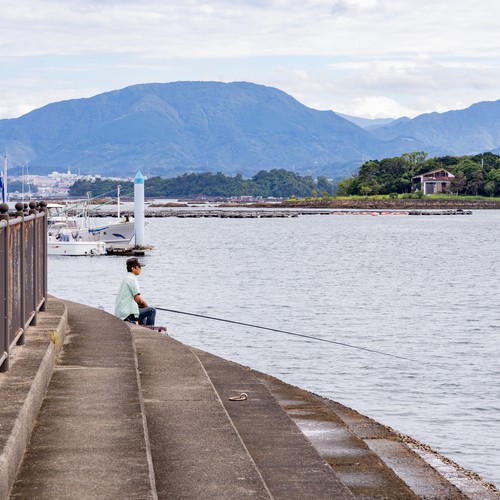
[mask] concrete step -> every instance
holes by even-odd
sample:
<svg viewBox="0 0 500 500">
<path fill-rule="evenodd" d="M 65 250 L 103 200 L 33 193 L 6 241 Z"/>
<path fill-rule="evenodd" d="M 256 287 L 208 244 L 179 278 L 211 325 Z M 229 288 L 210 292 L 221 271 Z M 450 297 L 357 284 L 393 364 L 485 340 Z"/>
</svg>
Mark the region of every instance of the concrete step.
<svg viewBox="0 0 500 500">
<path fill-rule="evenodd" d="M 333 412 L 324 412 L 319 419 L 309 398 L 304 397 L 308 394 L 284 383 L 282 388 L 287 388 L 286 405 L 282 394 L 273 393 L 273 386 L 248 368 L 222 359 L 201 351 L 195 351 L 205 367 L 216 389 L 225 396 L 222 400 L 236 427 L 240 432 L 250 451 L 259 456 L 259 435 L 254 428 L 254 413 L 263 420 L 258 425 L 273 444 L 282 442 L 286 443 L 287 435 L 281 435 L 281 428 L 288 427 L 292 433 L 299 434 L 310 450 L 325 464 L 329 464 L 329 472 L 333 472 L 337 482 L 350 492 L 354 498 L 382 498 L 407 499 L 418 498 L 405 483 L 370 450 L 367 445 L 355 436 Z M 248 402 L 237 404 L 228 401 L 228 395 L 240 391 L 250 394 Z M 303 466 L 301 472 L 304 481 L 315 482 L 310 470 Z M 260 405 L 253 403 L 256 396 L 259 402 L 265 397 L 267 404 Z M 332 498 L 333 489 L 328 489 L 324 498 Z M 287 404 L 297 410 L 295 416 L 286 408 Z M 283 453 L 285 461 L 289 452 L 284 445 Z M 274 419 L 266 419 L 267 414 L 276 415 Z M 306 425 L 300 425 L 297 419 L 298 415 Z"/>
<path fill-rule="evenodd" d="M 25 335 L 25 344 L 15 347 L 10 355 L 10 370 L 0 374 L 0 500 L 7 498 L 14 482 L 39 411 L 52 376 L 56 357 L 61 347 L 67 328 L 67 311 L 65 305 L 60 301 L 50 298 L 46 304 L 45 310 L 37 315 L 37 324 L 29 327 Z M 57 346 L 50 339 L 56 340 Z"/>
<path fill-rule="evenodd" d="M 106 313 L 81 305 L 67 302 L 69 332 L 33 430 L 30 442 L 10 496 L 11 499 L 78 499 L 155 498 L 150 474 L 133 344 L 130 332 L 125 323 Z"/>
<path fill-rule="evenodd" d="M 10 498 L 34 499 L 197 498 L 209 499 L 272 498 L 277 499 L 376 498 L 491 499 L 499 497 L 476 481 L 449 482 L 415 452 L 415 445 L 391 430 L 339 404 L 286 384 L 279 380 L 180 343 L 170 337 L 120 321 L 110 314 L 78 304 L 52 300 L 36 328 L 29 328 L 26 345 L 15 349 L 10 371 L 0 378 L 1 405 L 0 410 L 0 499 L 6 498 L 15 478 Z M 70 328 L 54 369 L 54 358 L 58 352 L 48 337 L 57 330 L 59 339 L 64 339 L 66 316 Z M 16 471 L 40 404 L 30 442 L 16 478 Z M 246 392 L 248 398 L 235 401 L 229 399 Z"/>
<path fill-rule="evenodd" d="M 441 475 L 407 446 L 400 436 L 388 428 L 357 412 L 338 403 L 292 386 L 265 374 L 257 373 L 257 377 L 267 386 L 282 407 L 309 439 L 357 498 L 384 498 L 384 494 L 391 498 L 462 499 L 469 498 Z"/>
<path fill-rule="evenodd" d="M 141 380 L 157 488 L 159 498 L 217 498 L 332 499 L 350 499 L 354 497 L 277 403 L 266 387 L 248 371 L 232 363 L 189 348 L 169 338 L 151 335 L 142 328 L 132 327 L 136 340 Z M 230 397 L 241 394 L 243 386 L 249 395 L 246 401 L 229 401 Z"/>
<path fill-rule="evenodd" d="M 201 351 L 193 349 L 205 369 L 220 397 L 221 401 L 274 498 L 279 499 L 347 499 L 355 497 L 322 458 L 304 435 L 288 416 L 264 384 L 247 368 Z M 246 393 L 248 397 L 245 401 L 233 401 L 229 398 Z"/>
<path fill-rule="evenodd" d="M 158 498 L 215 499 L 269 499 L 271 495 L 256 466 L 228 416 L 202 365 L 188 347 L 172 339 L 136 326 L 131 327 L 136 343 L 141 384 Z"/>
<path fill-rule="evenodd" d="M 338 478 L 356 498 L 365 499 L 381 498 L 402 499 L 420 498 L 429 499 L 499 499 L 498 494 L 467 474 L 458 465 L 453 467 L 447 459 L 448 475 L 443 475 L 434 468 L 438 454 L 434 454 L 433 466 L 423 459 L 417 447 L 418 443 L 341 404 L 287 384 L 276 378 L 228 361 L 199 350 L 193 349 L 203 364 L 215 387 L 219 391 L 223 403 L 245 441 L 245 431 L 250 434 L 248 447 L 251 452 L 252 428 L 240 430 L 238 410 L 243 403 L 233 403 L 227 398 L 240 392 L 247 392 L 250 402 L 252 393 L 258 386 L 255 379 L 265 386 L 276 402 L 309 440 L 323 460 L 330 465 Z M 429 451 L 429 447 L 422 445 L 422 449 Z"/>
</svg>

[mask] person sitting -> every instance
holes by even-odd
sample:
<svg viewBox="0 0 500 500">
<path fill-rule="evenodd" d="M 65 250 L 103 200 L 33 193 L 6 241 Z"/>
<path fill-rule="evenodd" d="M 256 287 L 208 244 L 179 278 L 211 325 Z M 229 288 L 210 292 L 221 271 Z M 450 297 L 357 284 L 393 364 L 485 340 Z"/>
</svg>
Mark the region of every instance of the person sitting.
<svg viewBox="0 0 500 500">
<path fill-rule="evenodd" d="M 127 274 L 122 282 L 115 300 L 115 316 L 122 320 L 136 323 L 142 325 L 154 327 L 156 315 L 156 309 L 150 306 L 141 296 L 140 288 L 138 278 L 141 273 L 141 270 L 145 265 L 136 258 L 129 258 L 126 262 Z"/>
</svg>

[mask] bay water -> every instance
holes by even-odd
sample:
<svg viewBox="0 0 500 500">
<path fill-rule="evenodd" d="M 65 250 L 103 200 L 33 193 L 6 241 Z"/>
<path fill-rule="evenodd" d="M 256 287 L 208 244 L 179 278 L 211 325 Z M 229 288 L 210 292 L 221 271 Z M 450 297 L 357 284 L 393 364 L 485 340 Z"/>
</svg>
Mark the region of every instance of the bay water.
<svg viewBox="0 0 500 500">
<path fill-rule="evenodd" d="M 500 482 L 500 211 L 477 210 L 471 215 L 427 216 L 307 215 L 291 218 L 169 218 L 147 219 L 146 242 L 156 247 L 141 259 L 147 264 L 140 276 L 142 295 L 151 305 L 289 331 L 408 358 L 403 359 L 319 341 L 183 315 L 158 311 L 156 324 L 166 324 L 170 335 L 181 341 L 277 377 L 289 383 L 340 402 L 426 444 L 498 486 Z M 49 256 L 49 292 L 56 296 L 113 312 L 115 296 L 125 272 L 125 256 L 75 257 Z"/>
</svg>

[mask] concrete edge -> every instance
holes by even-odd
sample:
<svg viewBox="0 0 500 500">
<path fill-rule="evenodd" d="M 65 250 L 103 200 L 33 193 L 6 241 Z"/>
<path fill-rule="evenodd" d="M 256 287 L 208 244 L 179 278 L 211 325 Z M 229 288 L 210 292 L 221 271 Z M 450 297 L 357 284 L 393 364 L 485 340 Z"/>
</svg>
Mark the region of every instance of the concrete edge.
<svg viewBox="0 0 500 500">
<path fill-rule="evenodd" d="M 51 330 L 55 330 L 60 341 L 56 347 L 50 340 L 45 351 L 26 397 L 22 404 L 16 417 L 10 434 L 0 455 L 0 499 L 7 499 L 14 484 L 18 470 L 23 460 L 35 423 L 54 371 L 57 357 L 62 348 L 68 329 L 68 312 L 65 304 L 64 311 L 56 328 Z M 25 347 L 29 349 L 29 341 L 27 337 Z M 26 334 L 29 334 L 29 327 Z"/>
<path fill-rule="evenodd" d="M 158 496 L 157 492 L 153 461 L 148 429 L 146 411 L 145 409 L 143 392 L 140 375 L 139 364 L 133 324 L 128 324 L 131 335 L 131 340 L 133 352 L 136 375 L 137 385 L 142 418 L 144 436 L 149 473 L 151 488 L 151 495 L 153 500 L 158 500 Z"/>
<path fill-rule="evenodd" d="M 487 500 L 491 498 L 500 498 L 500 490 L 493 484 L 483 479 L 480 475 L 465 468 L 432 448 L 428 445 L 419 441 L 412 437 L 402 433 L 395 429 L 361 413 L 357 410 L 329 398 L 288 383 L 274 376 L 249 368 L 256 376 L 268 381 L 286 386 L 292 387 L 302 393 L 311 396 L 327 406 L 337 417 L 341 419 L 350 430 L 360 439 L 366 443 L 370 440 L 385 439 L 395 442 L 404 447 L 408 452 L 424 462 L 440 476 L 469 498 L 474 499 Z M 380 435 L 371 435 L 359 431 L 356 424 L 360 424 L 360 418 L 364 425 L 374 426 L 379 429 Z M 395 474 L 410 486 L 394 467 L 387 462 L 387 456 L 377 451 L 372 450 L 387 466 L 394 470 Z"/>
<path fill-rule="evenodd" d="M 199 358 L 194 349 L 190 346 L 184 344 L 189 350 L 196 359 L 199 364 L 209 383 L 223 411 L 226 416 L 228 421 L 233 429 L 255 470 L 262 483 L 263 486 L 270 499 L 273 499 L 273 496 L 260 470 L 237 429 L 222 400 L 220 395 L 206 369 L 202 362 Z"/>
</svg>

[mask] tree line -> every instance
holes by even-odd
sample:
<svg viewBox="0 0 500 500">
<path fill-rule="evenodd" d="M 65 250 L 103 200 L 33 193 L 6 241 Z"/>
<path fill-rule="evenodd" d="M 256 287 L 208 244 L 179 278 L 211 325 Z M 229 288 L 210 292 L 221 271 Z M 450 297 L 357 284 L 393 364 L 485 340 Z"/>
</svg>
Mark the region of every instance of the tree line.
<svg viewBox="0 0 500 500">
<path fill-rule="evenodd" d="M 309 197 L 325 192 L 332 193 L 333 185 L 327 178 L 321 176 L 315 179 L 310 176 L 304 176 L 282 169 L 274 169 L 270 171 L 260 171 L 250 179 L 245 179 L 239 174 L 233 177 L 218 173 L 196 173 L 184 174 L 175 178 L 169 178 L 153 177 L 145 181 L 145 196 L 149 197 L 166 198 L 231 197 L 242 196 L 288 198 L 293 196 L 300 197 Z M 79 197 L 85 196 L 87 192 L 91 192 L 93 197 L 108 196 L 112 193 L 116 193 L 117 185 L 121 184 L 121 191 L 124 195 L 133 193 L 133 182 L 97 179 L 95 181 L 83 180 L 76 181 L 69 189 L 69 196 Z"/>
<path fill-rule="evenodd" d="M 482 196 L 500 196 L 500 156 L 489 152 L 477 155 L 455 156 L 446 156 L 429 158 L 426 152 L 411 152 L 397 157 L 366 161 L 352 177 L 339 181 L 334 188 L 331 181 L 322 175 L 316 179 L 282 169 L 274 169 L 270 171 L 261 171 L 249 179 L 244 179 L 241 175 L 229 176 L 220 173 L 187 173 L 175 178 L 153 177 L 145 181 L 145 195 L 149 197 L 166 198 L 232 197 L 247 196 L 267 198 L 272 197 L 277 198 L 331 196 L 335 190 L 336 196 L 346 196 L 399 195 L 412 193 L 419 185 L 412 182 L 412 178 L 427 172 L 443 168 L 454 175 L 449 190 L 452 194 Z M 122 193 L 130 196 L 133 192 L 133 182 L 104 179 L 98 179 L 94 181 L 78 180 L 69 188 L 69 195 L 75 197 L 85 196 L 87 192 L 91 192 L 93 197 L 115 195 L 118 183 L 122 186 Z"/>
<path fill-rule="evenodd" d="M 456 176 L 451 181 L 449 192 L 455 194 L 481 196 L 500 196 L 500 156 L 489 152 L 475 155 L 457 156 L 448 156 L 428 158 L 426 152 L 411 152 L 398 157 L 367 161 L 362 165 L 357 173 L 337 183 L 337 194 L 342 196 L 357 195 L 367 196 L 411 193 L 414 188 L 420 186 L 412 184 L 412 178 L 427 172 L 443 168 Z"/>
</svg>

